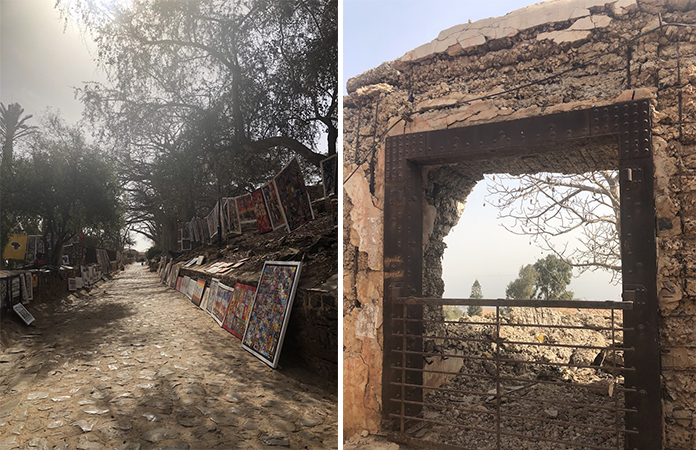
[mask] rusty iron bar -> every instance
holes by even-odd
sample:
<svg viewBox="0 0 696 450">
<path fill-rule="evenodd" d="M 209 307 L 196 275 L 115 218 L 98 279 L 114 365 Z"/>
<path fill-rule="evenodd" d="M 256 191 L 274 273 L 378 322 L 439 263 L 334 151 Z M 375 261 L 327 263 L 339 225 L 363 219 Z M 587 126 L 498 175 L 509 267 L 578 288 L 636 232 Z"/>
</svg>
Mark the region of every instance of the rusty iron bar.
<svg viewBox="0 0 696 450">
<path fill-rule="evenodd" d="M 530 327 L 549 328 L 572 329 L 577 329 L 597 331 L 608 331 L 612 329 L 609 327 L 583 326 L 560 325 L 538 324 L 508 323 L 501 323 L 501 326 L 514 327 Z M 490 322 L 456 321 L 419 319 L 396 317 L 392 317 L 392 321 L 400 321 L 430 323 L 445 323 L 467 325 L 474 325 L 491 326 L 494 324 Z M 622 332 L 635 330 L 632 328 L 627 328 L 617 327 L 616 330 Z"/>
<path fill-rule="evenodd" d="M 561 401 L 541 399 L 536 398 L 532 399 L 524 397 L 511 395 L 508 392 L 500 395 L 501 399 L 507 398 L 529 402 L 537 402 L 551 404 L 558 404 L 574 406 L 581 408 L 595 408 L 609 411 L 630 412 L 636 412 L 636 409 L 620 408 L 576 402 Z M 474 395 L 484 397 L 495 397 L 495 395 L 488 392 L 474 391 L 437 387 L 426 388 L 431 391 L 446 392 L 469 395 Z M 399 386 L 403 385 L 407 387 L 420 387 L 420 385 L 415 385 L 406 383 L 394 382 L 389 383 Z M 527 388 L 541 383 L 529 380 L 531 383 L 523 388 Z M 401 401 L 398 399 L 390 398 L 389 401 Z M 448 372 L 448 374 L 455 375 L 461 375 L 458 373 L 454 373 Z M 569 387 L 577 387 L 575 384 Z M 419 402 L 409 402 L 417 404 Z M 565 386 L 569 386 L 566 382 Z"/>
<path fill-rule="evenodd" d="M 389 433 L 385 437 L 390 441 L 406 445 L 417 448 L 426 449 L 433 449 L 433 442 L 394 433 Z M 497 450 L 490 447 L 472 449 L 471 447 L 466 447 L 442 443 L 437 443 L 438 450 Z"/>
<path fill-rule="evenodd" d="M 440 356 L 448 358 L 457 358 L 473 360 L 488 361 L 494 361 L 497 359 L 493 357 L 483 357 L 464 355 L 460 355 L 445 353 L 422 352 L 397 349 L 392 349 L 391 352 L 425 356 Z M 568 363 L 533 361 L 518 360 L 506 358 L 501 358 L 500 362 L 516 363 L 534 365 L 564 367 L 599 369 L 600 366 L 584 365 Z M 617 370 L 625 372 L 635 372 L 635 367 L 622 367 L 611 370 Z"/>
<path fill-rule="evenodd" d="M 586 449 L 599 450 L 613 450 L 607 447 L 599 446 L 592 444 L 574 442 L 535 436 L 530 436 L 520 433 L 505 430 L 501 430 L 499 435 L 522 438 L 530 442 L 548 442 Z M 449 426 L 483 432 L 481 433 L 497 434 L 494 430 L 468 425 L 445 422 L 413 416 L 406 416 L 405 419 L 417 422 L 429 423 L 437 425 Z M 627 434 L 638 434 L 638 432 L 633 430 L 625 430 Z M 399 418 L 399 414 L 389 414 L 395 418 Z M 439 449 L 440 443 L 437 443 Z M 430 445 L 435 444 L 430 442 Z"/>
<path fill-rule="evenodd" d="M 603 390 L 603 387 L 581 384 L 572 384 L 568 382 L 558 382 L 547 380 L 529 379 L 514 377 L 506 377 L 504 376 L 499 378 L 504 381 L 545 384 L 568 387 L 592 389 L 597 390 Z M 407 367 L 405 370 L 414 372 L 438 374 L 454 375 L 473 378 L 489 379 L 494 380 L 495 376 L 489 375 L 475 374 L 463 372 L 459 372 L 455 373 L 451 372 L 412 368 Z M 637 389 L 627 388 L 623 386 L 617 386 L 615 389 L 621 392 L 628 392 L 635 393 Z M 400 385 L 403 383 L 390 381 L 389 384 Z M 401 369 L 401 366 L 395 366 L 394 369 Z M 412 385 L 415 387 L 423 387 L 420 385 Z M 437 388 L 427 388 L 432 390 Z"/>
<path fill-rule="evenodd" d="M 405 401 L 405 403 L 442 409 L 455 409 L 459 411 L 471 412 L 486 415 L 495 415 L 495 412 L 486 412 L 476 409 L 457 406 L 449 405 L 451 406 L 427 402 Z M 396 399 L 388 399 L 392 401 L 400 402 L 402 400 Z"/>
<path fill-rule="evenodd" d="M 634 347 L 623 347 L 617 348 L 602 346 L 596 346 L 578 345 L 543 342 L 530 342 L 501 340 L 498 342 L 502 344 L 519 345 L 526 345 L 550 347 L 569 348 L 600 350 L 636 351 Z M 397 337 L 416 338 L 435 339 L 439 339 L 455 341 L 468 342 L 497 343 L 498 341 L 491 339 L 464 338 L 453 336 L 425 335 L 404 335 L 396 333 L 391 336 Z"/>
<path fill-rule="evenodd" d="M 400 409 L 402 416 L 405 415 L 405 407 L 406 389 L 405 385 L 401 385 L 401 394 L 400 396 L 402 400 L 400 407 Z M 406 380 L 406 371 L 405 369 L 407 365 L 406 357 L 406 353 L 403 353 L 401 362 L 402 366 L 402 376 L 401 380 Z M 400 431 L 403 433 L 405 430 L 405 422 L 402 417 L 400 421 Z M 407 306 L 408 305 L 404 304 L 402 314 L 404 317 L 407 316 Z M 402 331 L 405 335 L 406 331 L 406 322 L 402 322 Z M 407 344 L 406 339 L 407 338 L 403 338 L 402 343 L 403 348 L 405 349 Z"/>
<path fill-rule="evenodd" d="M 611 337 L 612 339 L 612 348 L 614 348 L 612 356 L 613 356 L 614 365 L 617 361 L 616 356 L 616 352 L 615 348 L 616 340 L 616 336 L 614 330 L 612 329 Z M 615 428 L 618 430 L 620 426 L 620 420 L 619 413 L 617 410 L 615 413 Z M 611 323 L 613 328 L 615 322 L 615 318 L 614 309 L 611 312 Z M 617 394 L 614 399 L 614 404 L 618 409 L 619 403 L 619 399 Z M 616 450 L 620 450 L 620 443 L 617 438 L 617 446 Z M 613 380 L 616 382 L 616 374 L 612 373 Z"/>
<path fill-rule="evenodd" d="M 585 428 L 594 430 L 614 432 L 622 434 L 638 434 L 636 430 L 617 429 L 613 427 L 605 427 L 594 425 L 586 424 L 579 422 L 564 421 L 560 420 L 543 418 L 538 417 L 534 420 L 561 426 L 572 426 L 580 428 Z M 528 416 L 512 414 L 502 413 L 502 417 L 529 420 Z"/>
<path fill-rule="evenodd" d="M 613 301 L 609 300 L 603 301 L 577 300 L 548 300 L 526 299 L 515 300 L 513 299 L 482 299 L 460 298 L 413 297 L 400 297 L 395 299 L 395 303 L 403 303 L 411 305 L 439 305 L 458 306 L 521 307 L 546 308 L 595 309 L 609 309 L 629 310 L 633 309 L 633 301 Z"/>
</svg>

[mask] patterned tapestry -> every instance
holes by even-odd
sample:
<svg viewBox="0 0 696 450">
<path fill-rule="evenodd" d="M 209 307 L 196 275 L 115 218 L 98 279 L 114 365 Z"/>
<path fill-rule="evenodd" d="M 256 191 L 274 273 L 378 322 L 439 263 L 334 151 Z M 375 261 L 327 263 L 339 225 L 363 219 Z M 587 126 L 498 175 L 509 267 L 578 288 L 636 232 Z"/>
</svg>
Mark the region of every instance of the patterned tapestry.
<svg viewBox="0 0 696 450">
<path fill-rule="evenodd" d="M 274 183 L 270 182 L 261 188 L 266 205 L 273 230 L 275 230 L 286 225 L 285 219 L 282 211 Z"/>
<path fill-rule="evenodd" d="M 314 217 L 311 205 L 299 164 L 295 157 L 276 177 L 274 181 L 289 231 L 295 230 L 300 226 L 314 219 Z"/>
<path fill-rule="evenodd" d="M 237 283 L 234 288 L 233 296 L 228 309 L 227 314 L 223 322 L 222 327 L 237 337 L 242 339 L 244 333 L 256 290 L 255 287 Z"/>
<path fill-rule="evenodd" d="M 263 234 L 264 233 L 269 232 L 273 230 L 266 205 L 264 199 L 263 194 L 261 189 L 258 189 L 252 193 L 252 198 L 254 202 L 255 215 L 259 233 Z"/>
<path fill-rule="evenodd" d="M 242 346 L 274 369 L 277 366 L 288 321 L 300 274 L 301 262 L 285 262 L 267 261 L 264 265 L 254 301 L 242 341 Z"/>
</svg>

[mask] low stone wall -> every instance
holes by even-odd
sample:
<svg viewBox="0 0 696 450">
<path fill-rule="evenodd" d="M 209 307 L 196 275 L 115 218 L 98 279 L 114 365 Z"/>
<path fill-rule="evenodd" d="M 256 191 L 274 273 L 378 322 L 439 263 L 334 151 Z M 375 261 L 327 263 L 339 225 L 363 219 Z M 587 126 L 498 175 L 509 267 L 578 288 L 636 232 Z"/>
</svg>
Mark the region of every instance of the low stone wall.
<svg viewBox="0 0 696 450">
<path fill-rule="evenodd" d="M 657 224 L 658 268 L 657 280 L 659 303 L 666 448 L 689 450 L 696 448 L 696 377 L 696 194 L 696 30 L 672 23 L 696 24 L 696 0 L 559 0 L 525 8 L 505 16 L 462 25 L 444 31 L 434 41 L 348 81 L 344 107 L 344 174 L 356 173 L 344 186 L 344 429 L 347 436 L 365 431 L 380 432 L 381 420 L 383 262 L 384 136 L 436 130 L 530 117 L 648 98 L 651 102 Z M 441 258 L 444 251 L 443 239 L 459 219 L 458 207 L 486 169 L 444 166 L 431 169 L 424 178 L 423 294 L 431 296 L 442 295 Z M 515 172 L 514 161 L 508 161 L 507 172 Z"/>
</svg>

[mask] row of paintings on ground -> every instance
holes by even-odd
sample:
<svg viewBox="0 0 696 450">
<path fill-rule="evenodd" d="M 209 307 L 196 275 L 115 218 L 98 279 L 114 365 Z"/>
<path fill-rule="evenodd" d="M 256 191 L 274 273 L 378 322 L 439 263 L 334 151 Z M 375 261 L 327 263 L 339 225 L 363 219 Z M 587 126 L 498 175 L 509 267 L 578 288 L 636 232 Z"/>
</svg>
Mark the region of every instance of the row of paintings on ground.
<svg viewBox="0 0 696 450">
<path fill-rule="evenodd" d="M 190 250 L 192 242 L 208 242 L 216 236 L 219 228 L 224 235 L 242 233 L 242 225 L 255 223 L 259 233 L 265 233 L 285 227 L 289 231 L 295 230 L 300 226 L 314 219 L 314 215 L 302 172 L 298 161 L 295 157 L 289 164 L 268 183 L 249 194 L 232 198 L 222 198 L 204 219 L 193 217 L 180 231 L 179 239 L 181 251 Z M 324 193 L 326 197 L 335 196 L 336 192 L 337 166 L 337 157 L 334 155 L 321 162 Z"/>
<path fill-rule="evenodd" d="M 81 276 L 77 277 L 68 277 L 68 290 L 72 292 L 95 283 L 99 280 L 102 279 L 106 280 L 106 276 L 102 274 L 103 265 L 101 264 L 90 264 L 81 266 L 80 272 Z M 108 262 L 108 255 L 107 260 Z"/>
<path fill-rule="evenodd" d="M 238 283 L 230 287 L 214 277 L 208 284 L 205 279 L 194 279 L 187 276 L 178 276 L 182 265 L 161 262 L 158 273 L 162 281 L 167 285 L 183 293 L 196 305 L 206 312 L 221 326 L 242 341 L 242 347 L 273 368 L 277 367 L 301 270 L 301 262 L 289 262 L 265 261 L 260 279 L 256 287 Z"/>
<path fill-rule="evenodd" d="M 28 326 L 36 320 L 29 312 L 24 305 L 30 303 L 33 299 L 34 293 L 34 288 L 38 286 L 38 276 L 34 273 L 28 272 L 16 273 L 16 272 L 11 275 L 0 278 L 0 312 L 5 312 L 13 309 Z"/>
</svg>

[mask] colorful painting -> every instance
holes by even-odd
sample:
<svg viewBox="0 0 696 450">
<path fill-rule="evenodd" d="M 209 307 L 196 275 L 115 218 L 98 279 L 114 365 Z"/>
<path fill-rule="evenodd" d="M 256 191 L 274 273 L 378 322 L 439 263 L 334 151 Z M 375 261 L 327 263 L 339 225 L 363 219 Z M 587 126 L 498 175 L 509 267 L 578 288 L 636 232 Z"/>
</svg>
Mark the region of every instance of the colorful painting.
<svg viewBox="0 0 696 450">
<path fill-rule="evenodd" d="M 191 300 L 195 305 L 200 306 L 204 291 L 206 283 L 205 279 L 198 279 L 192 291 Z"/>
<path fill-rule="evenodd" d="M 253 305 L 249 314 L 248 323 L 242 341 L 242 346 L 271 367 L 276 369 L 279 359 L 280 353 L 300 275 L 301 262 L 285 262 L 267 261 L 264 265 Z"/>
<path fill-rule="evenodd" d="M 320 162 L 324 192 L 324 197 L 337 196 L 336 185 L 338 177 L 338 172 L 337 155 L 335 154 Z"/>
<path fill-rule="evenodd" d="M 274 183 L 270 182 L 261 188 L 268 211 L 269 219 L 274 230 L 287 225 L 283 214 Z"/>
<path fill-rule="evenodd" d="M 236 201 L 240 222 L 241 224 L 250 223 L 256 223 L 256 220 L 254 204 L 251 194 L 248 194 L 240 197 L 236 197 Z"/>
<path fill-rule="evenodd" d="M 225 318 L 233 293 L 233 288 L 230 287 L 222 283 L 219 283 L 213 303 L 212 310 L 212 317 L 220 326 Z"/>
<path fill-rule="evenodd" d="M 201 307 L 207 311 L 212 317 L 213 313 L 213 308 L 216 296 L 217 296 L 217 291 L 221 280 L 214 278 L 211 279 L 210 287 L 208 290 L 208 296 L 207 301 L 205 305 L 201 304 Z"/>
<path fill-rule="evenodd" d="M 269 232 L 273 230 L 270 220 L 268 212 L 264 199 L 263 194 L 261 189 L 258 189 L 251 194 L 254 202 L 255 215 L 259 233 L 263 234 L 264 233 Z"/>
<path fill-rule="evenodd" d="M 237 207 L 237 203 L 234 198 L 224 198 L 223 216 L 226 220 L 228 233 L 236 234 L 240 234 L 242 233 L 239 214 Z"/>
<path fill-rule="evenodd" d="M 181 286 L 183 282 L 183 277 L 177 277 L 177 279 L 176 283 L 175 288 L 177 291 L 181 291 Z"/>
<path fill-rule="evenodd" d="M 222 324 L 222 327 L 240 339 L 242 339 L 246 326 L 256 290 L 254 287 L 238 283 L 234 287 L 233 295 L 225 319 Z"/>
<path fill-rule="evenodd" d="M 300 226 L 314 219 L 314 215 L 299 164 L 295 157 L 274 179 L 275 186 L 278 194 L 284 215 L 289 231 L 295 230 Z"/>
</svg>

